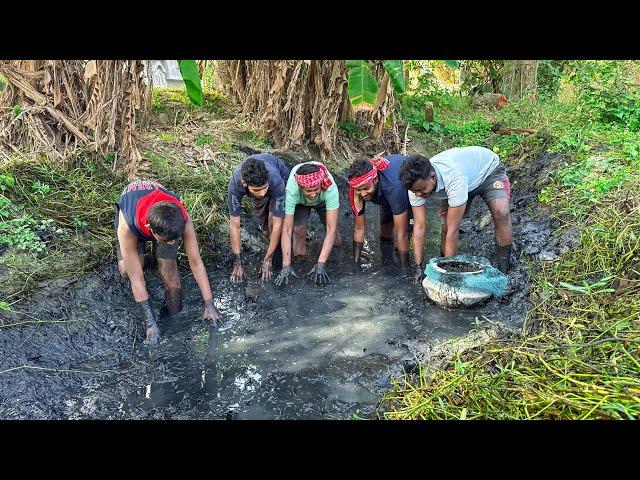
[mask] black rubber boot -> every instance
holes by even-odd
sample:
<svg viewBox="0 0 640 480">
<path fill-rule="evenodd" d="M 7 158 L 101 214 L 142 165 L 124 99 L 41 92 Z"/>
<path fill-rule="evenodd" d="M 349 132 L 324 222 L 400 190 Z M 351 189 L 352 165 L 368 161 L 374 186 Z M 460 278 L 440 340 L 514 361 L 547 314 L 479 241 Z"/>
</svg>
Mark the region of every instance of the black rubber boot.
<svg viewBox="0 0 640 480">
<path fill-rule="evenodd" d="M 509 271 L 511 255 L 512 245 L 511 244 L 504 246 L 500 246 L 496 245 L 496 259 L 497 267 L 501 272 L 506 274 Z"/>
</svg>

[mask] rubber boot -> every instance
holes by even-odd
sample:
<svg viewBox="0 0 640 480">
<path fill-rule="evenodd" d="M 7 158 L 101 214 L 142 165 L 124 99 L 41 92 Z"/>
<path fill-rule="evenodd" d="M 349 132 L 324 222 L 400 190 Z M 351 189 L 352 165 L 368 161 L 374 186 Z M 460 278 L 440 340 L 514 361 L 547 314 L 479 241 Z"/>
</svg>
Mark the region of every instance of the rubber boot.
<svg viewBox="0 0 640 480">
<path fill-rule="evenodd" d="M 510 267 L 510 262 L 512 246 L 511 244 L 504 246 L 500 246 L 496 245 L 496 261 L 497 267 L 502 273 L 506 274 Z"/>
</svg>

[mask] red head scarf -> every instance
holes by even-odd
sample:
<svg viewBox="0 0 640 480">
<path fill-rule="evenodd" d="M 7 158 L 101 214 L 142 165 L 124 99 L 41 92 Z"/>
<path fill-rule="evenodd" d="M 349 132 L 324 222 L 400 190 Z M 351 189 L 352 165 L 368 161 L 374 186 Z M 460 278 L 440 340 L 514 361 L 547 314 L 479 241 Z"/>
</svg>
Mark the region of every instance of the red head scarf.
<svg viewBox="0 0 640 480">
<path fill-rule="evenodd" d="M 296 180 L 299 186 L 303 188 L 313 188 L 321 185 L 322 190 L 327 190 L 333 183 L 326 167 L 320 163 L 311 163 L 314 165 L 319 166 L 319 171 L 304 175 L 294 174 Z"/>
<path fill-rule="evenodd" d="M 364 204 L 360 196 L 355 193 L 355 189 L 371 184 L 378 177 L 378 171 L 382 171 L 389 167 L 390 163 L 385 157 L 375 157 L 370 160 L 374 168 L 362 175 L 354 178 L 348 181 L 350 188 L 349 194 L 351 206 L 355 216 L 358 216 Z"/>
</svg>

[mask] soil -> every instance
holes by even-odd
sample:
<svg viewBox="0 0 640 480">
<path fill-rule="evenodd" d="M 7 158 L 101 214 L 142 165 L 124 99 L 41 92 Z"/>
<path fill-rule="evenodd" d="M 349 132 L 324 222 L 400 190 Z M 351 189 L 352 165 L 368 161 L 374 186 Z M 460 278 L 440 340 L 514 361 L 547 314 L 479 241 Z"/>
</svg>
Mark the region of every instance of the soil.
<svg viewBox="0 0 640 480">
<path fill-rule="evenodd" d="M 553 238 L 551 220 L 536 209 L 538 185 L 533 181 L 555 158 L 547 155 L 512 173 L 513 258 L 508 295 L 474 310 L 448 310 L 435 306 L 399 267 L 392 247 L 379 244 L 378 208 L 368 208 L 367 233 L 361 269 L 354 266 L 351 257 L 352 222 L 344 178 L 336 177 L 342 192 L 340 230 L 344 247 L 334 249 L 328 264 L 331 285 L 317 286 L 303 275 L 313 267 L 325 233 L 315 211 L 309 220 L 308 253 L 304 262 L 293 266 L 302 277 L 281 288 L 258 281 L 259 258 L 266 244 L 250 218 L 242 216 L 244 264 L 249 266 L 249 280 L 237 288 L 229 283 L 230 259 L 221 257 L 206 265 L 216 301 L 226 320 L 226 326 L 217 330 L 202 319 L 202 298 L 186 263 L 182 261 L 184 308 L 177 316 L 160 318 L 161 343 L 153 349 L 142 343 L 144 333 L 131 296 L 129 284 L 120 278 L 113 259 L 106 262 L 94 272 L 78 278 L 60 278 L 43 285 L 32 297 L 12 306 L 14 312 L 0 312 L 0 418 L 75 419 L 86 418 L 115 419 L 271 418 L 275 419 L 375 417 L 378 397 L 390 388 L 391 378 L 413 368 L 435 345 L 453 339 L 465 339 L 486 318 L 510 330 L 519 328 L 530 305 L 527 260 L 551 258 L 575 241 L 577 234 Z M 463 221 L 459 252 L 491 258 L 494 248 L 492 223 L 482 200 L 475 200 Z M 430 207 L 425 258 L 438 255 L 439 219 Z M 158 312 L 163 298 L 163 287 L 155 271 L 145 273 L 153 309 Z M 219 242 L 226 243 L 224 235 L 216 233 Z"/>
<path fill-rule="evenodd" d="M 448 272 L 459 273 L 478 272 L 483 270 L 483 267 L 480 265 L 475 263 L 458 261 L 441 261 L 437 263 L 437 266 Z"/>
</svg>

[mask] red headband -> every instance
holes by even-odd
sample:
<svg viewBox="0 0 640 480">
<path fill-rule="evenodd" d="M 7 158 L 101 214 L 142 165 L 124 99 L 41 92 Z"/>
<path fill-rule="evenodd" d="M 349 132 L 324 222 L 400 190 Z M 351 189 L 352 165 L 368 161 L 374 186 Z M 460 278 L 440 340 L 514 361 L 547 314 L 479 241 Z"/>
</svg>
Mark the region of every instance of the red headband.
<svg viewBox="0 0 640 480">
<path fill-rule="evenodd" d="M 374 168 L 362 175 L 347 181 L 350 187 L 350 201 L 354 215 L 358 216 L 361 209 L 357 204 L 363 204 L 361 198 L 355 194 L 355 189 L 371 184 L 378 176 L 378 171 L 382 171 L 389 167 L 390 163 L 385 157 L 375 157 L 370 160 Z"/>
<path fill-rule="evenodd" d="M 319 170 L 310 174 L 302 175 L 295 173 L 294 176 L 299 186 L 305 188 L 313 188 L 319 186 L 324 190 L 328 189 L 333 183 L 326 167 L 322 164 L 318 163 L 313 163 L 319 167 Z"/>
</svg>

